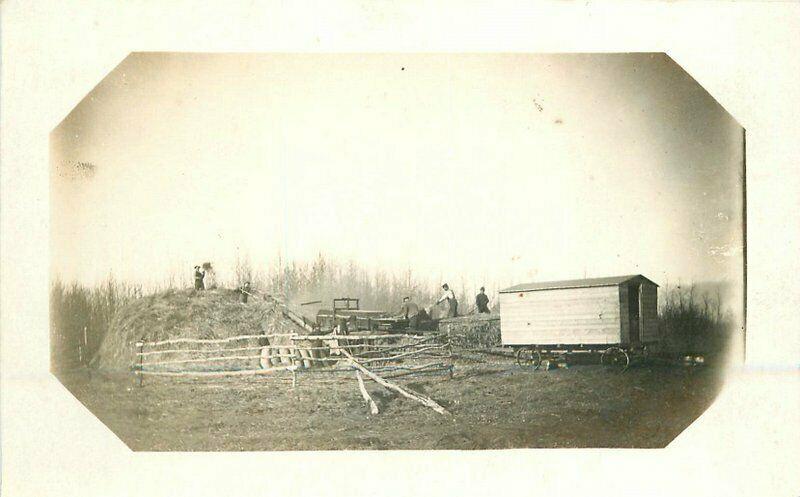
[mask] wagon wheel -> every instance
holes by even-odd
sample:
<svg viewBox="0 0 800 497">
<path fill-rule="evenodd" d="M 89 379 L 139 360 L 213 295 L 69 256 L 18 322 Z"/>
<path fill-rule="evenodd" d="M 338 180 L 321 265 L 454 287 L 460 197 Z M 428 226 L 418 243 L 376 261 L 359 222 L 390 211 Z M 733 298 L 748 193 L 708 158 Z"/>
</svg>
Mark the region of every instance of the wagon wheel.
<svg viewBox="0 0 800 497">
<path fill-rule="evenodd" d="M 603 352 L 600 359 L 602 365 L 619 368 L 624 372 L 630 364 L 630 356 L 626 351 L 618 347 L 611 347 Z"/>
<path fill-rule="evenodd" d="M 540 367 L 542 359 L 541 353 L 537 349 L 524 347 L 517 350 L 516 358 L 518 365 L 522 367 L 532 367 L 535 371 Z"/>
</svg>

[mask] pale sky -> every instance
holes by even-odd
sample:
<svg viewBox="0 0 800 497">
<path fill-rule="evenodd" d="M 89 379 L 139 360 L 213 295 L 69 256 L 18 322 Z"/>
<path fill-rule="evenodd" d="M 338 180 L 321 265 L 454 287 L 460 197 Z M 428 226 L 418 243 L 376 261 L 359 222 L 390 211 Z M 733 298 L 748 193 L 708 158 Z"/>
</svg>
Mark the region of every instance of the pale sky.
<svg viewBox="0 0 800 497">
<path fill-rule="evenodd" d="M 670 58 L 660 54 L 582 55 L 430 55 L 216 54 L 146 53 L 130 55 L 80 103 L 51 134 L 52 271 L 62 279 L 92 283 L 112 274 L 123 281 L 164 280 L 169 273 L 190 275 L 193 264 L 211 260 L 225 279 L 238 252 L 258 266 L 272 265 L 280 252 L 284 260 L 311 261 L 317 253 L 393 272 L 410 268 L 423 279 L 494 288 L 522 282 L 640 273 L 660 283 L 741 278 L 742 129 L 736 121 Z M 95 164 L 93 172 L 75 173 L 75 162 Z"/>
</svg>

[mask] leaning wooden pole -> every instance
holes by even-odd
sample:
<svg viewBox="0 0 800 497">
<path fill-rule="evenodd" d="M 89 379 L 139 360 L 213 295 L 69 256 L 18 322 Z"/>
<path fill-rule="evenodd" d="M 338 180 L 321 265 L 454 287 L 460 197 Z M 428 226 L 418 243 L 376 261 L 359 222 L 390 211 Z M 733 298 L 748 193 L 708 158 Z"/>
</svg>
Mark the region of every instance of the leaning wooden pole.
<svg viewBox="0 0 800 497">
<path fill-rule="evenodd" d="M 376 415 L 380 413 L 377 405 L 371 397 L 367 391 L 360 371 L 356 370 L 356 375 L 359 386 L 362 396 L 367 404 L 369 405 L 370 409 L 372 415 Z"/>
<path fill-rule="evenodd" d="M 395 391 L 403 396 L 421 403 L 426 406 L 443 415 L 447 415 L 450 413 L 432 399 L 421 394 L 412 393 L 370 371 L 353 358 L 351 354 L 344 349 L 340 349 L 343 355 L 345 355 L 351 364 L 360 371 L 373 380 L 388 389 Z"/>
<path fill-rule="evenodd" d="M 281 309 L 282 314 L 297 325 L 310 333 L 314 333 L 315 331 L 314 327 L 308 324 L 303 318 L 303 317 L 294 312 L 283 302 L 271 295 L 265 295 L 264 298 L 278 305 Z M 255 294 L 241 290 L 251 296 L 255 297 Z"/>
</svg>

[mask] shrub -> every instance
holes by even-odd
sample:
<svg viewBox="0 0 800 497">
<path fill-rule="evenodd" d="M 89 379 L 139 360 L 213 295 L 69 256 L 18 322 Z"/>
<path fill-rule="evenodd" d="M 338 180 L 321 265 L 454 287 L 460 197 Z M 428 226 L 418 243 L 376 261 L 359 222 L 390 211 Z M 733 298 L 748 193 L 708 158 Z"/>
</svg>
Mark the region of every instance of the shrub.
<svg viewBox="0 0 800 497">
<path fill-rule="evenodd" d="M 711 354 L 722 352 L 726 349 L 734 332 L 734 319 L 723 307 L 721 292 L 718 288 L 701 293 L 693 283 L 687 287 L 678 286 L 672 287 L 665 285 L 661 292 L 661 300 L 659 316 L 659 332 L 666 350 L 678 354 L 688 354 L 692 353 Z"/>
<path fill-rule="evenodd" d="M 51 366 L 53 370 L 72 368 L 88 363 L 100 347 L 101 343 L 118 308 L 142 294 L 140 286 L 123 284 L 109 277 L 106 282 L 94 288 L 88 288 L 76 284 L 66 285 L 57 279 L 51 286 L 50 305 Z"/>
</svg>

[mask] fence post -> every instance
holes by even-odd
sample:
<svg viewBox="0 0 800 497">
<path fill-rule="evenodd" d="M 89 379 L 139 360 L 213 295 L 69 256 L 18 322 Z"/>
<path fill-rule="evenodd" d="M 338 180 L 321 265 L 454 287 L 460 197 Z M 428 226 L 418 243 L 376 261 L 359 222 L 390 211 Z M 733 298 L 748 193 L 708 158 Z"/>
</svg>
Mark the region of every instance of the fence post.
<svg viewBox="0 0 800 497">
<path fill-rule="evenodd" d="M 444 336 L 445 341 L 446 339 L 448 357 L 452 357 L 453 353 L 452 341 L 451 340 L 450 335 L 448 330 L 448 334 Z M 451 371 L 451 378 L 452 376 L 452 369 Z"/>
<path fill-rule="evenodd" d="M 136 344 L 138 355 L 137 363 L 135 367 L 135 370 L 138 377 L 138 386 L 141 387 L 143 386 L 143 362 L 144 342 L 144 336 Z"/>
</svg>

